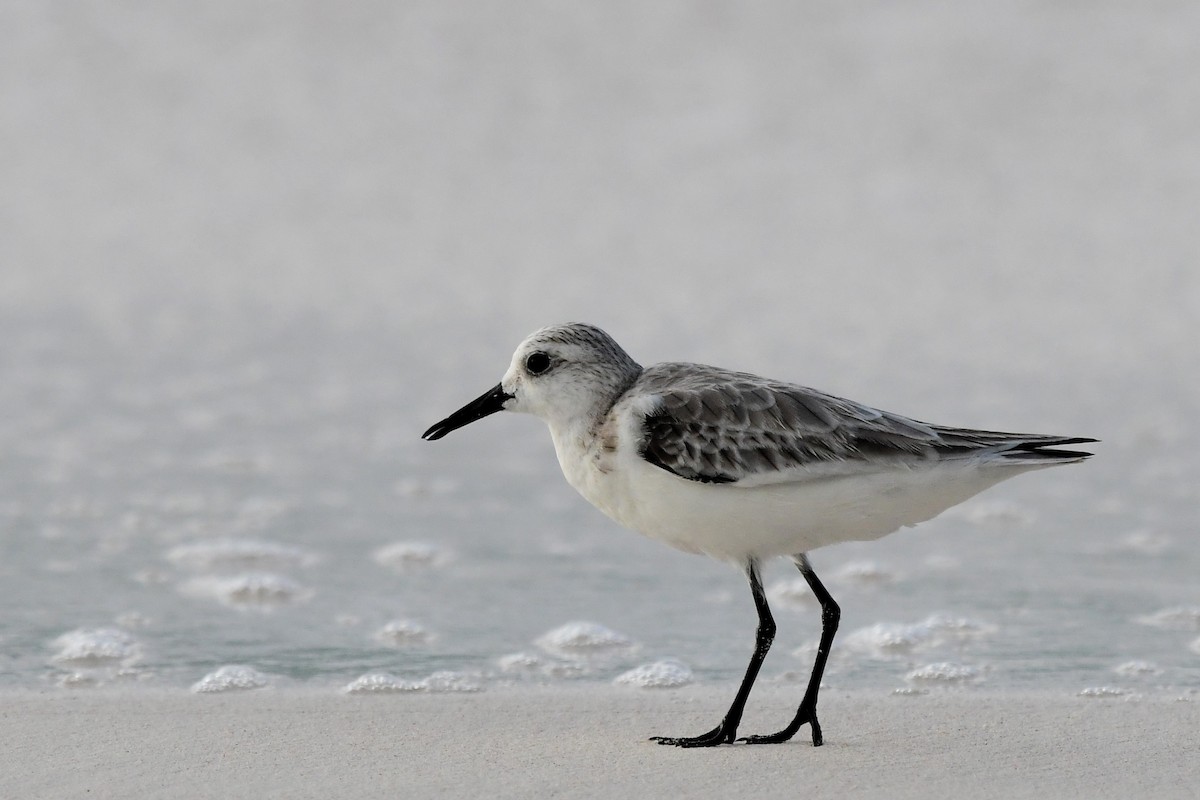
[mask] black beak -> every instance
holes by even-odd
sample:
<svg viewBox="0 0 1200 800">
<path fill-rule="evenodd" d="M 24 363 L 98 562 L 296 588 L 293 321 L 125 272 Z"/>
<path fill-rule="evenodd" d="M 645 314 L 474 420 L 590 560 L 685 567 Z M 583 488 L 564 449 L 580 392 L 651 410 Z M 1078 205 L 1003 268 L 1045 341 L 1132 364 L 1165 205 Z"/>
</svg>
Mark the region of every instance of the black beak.
<svg viewBox="0 0 1200 800">
<path fill-rule="evenodd" d="M 502 385 L 498 384 L 478 398 L 469 403 L 443 420 L 433 425 L 422 435 L 423 439 L 431 441 L 439 439 L 451 432 L 468 424 L 502 410 L 506 402 L 515 396 L 502 390 Z"/>
</svg>

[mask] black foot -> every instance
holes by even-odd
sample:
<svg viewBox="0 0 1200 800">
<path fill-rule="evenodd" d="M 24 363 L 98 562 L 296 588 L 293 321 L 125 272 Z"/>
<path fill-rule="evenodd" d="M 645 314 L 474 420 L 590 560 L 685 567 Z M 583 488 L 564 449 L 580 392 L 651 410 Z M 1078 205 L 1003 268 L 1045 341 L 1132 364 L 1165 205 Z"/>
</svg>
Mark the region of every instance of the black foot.
<svg viewBox="0 0 1200 800">
<path fill-rule="evenodd" d="M 813 747 L 822 746 L 823 742 L 822 732 L 814 709 L 808 709 L 802 707 L 797 716 L 785 729 L 770 735 L 755 735 L 744 737 L 738 740 L 750 744 L 771 744 L 785 742 L 792 738 L 804 724 L 809 724 L 812 732 Z"/>
<path fill-rule="evenodd" d="M 680 747 L 708 747 L 733 743 L 736 731 L 732 730 L 726 731 L 722 725 L 706 733 L 695 737 L 673 737 L 655 736 L 650 739 L 664 745 L 672 745 Z"/>
</svg>

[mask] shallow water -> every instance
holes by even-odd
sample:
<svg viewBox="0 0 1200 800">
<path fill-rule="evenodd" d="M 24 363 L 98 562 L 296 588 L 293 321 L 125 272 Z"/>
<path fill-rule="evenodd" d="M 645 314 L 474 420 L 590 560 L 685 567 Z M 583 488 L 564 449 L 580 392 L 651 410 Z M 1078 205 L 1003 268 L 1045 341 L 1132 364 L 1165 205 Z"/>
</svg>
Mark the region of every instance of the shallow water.
<svg viewBox="0 0 1200 800">
<path fill-rule="evenodd" d="M 5 125 L 22 147 L 5 149 L 0 286 L 0 686 L 168 685 L 214 687 L 308 684 L 340 689 L 369 674 L 370 689 L 456 691 L 510 682 L 610 681 L 648 664 L 628 680 L 734 682 L 749 655 L 755 613 L 737 572 L 619 530 L 566 487 L 540 422 L 501 414 L 433 445 L 419 432 L 499 379 L 514 345 L 535 326 L 575 318 L 601 323 L 641 361 L 691 359 L 771 374 L 942 423 L 1094 436 L 1104 440 L 1091 463 L 1022 476 L 912 531 L 814 552 L 812 561 L 844 609 L 828 685 L 923 690 L 931 685 L 1188 694 L 1200 688 L 1200 544 L 1195 486 L 1200 402 L 1200 255 L 1193 229 L 1200 182 L 1190 143 L 1200 116 L 1192 87 L 1161 76 L 1200 74 L 1185 22 L 1192 10 L 930 9 L 910 18 L 881 5 L 827 9 L 815 20 L 746 12 L 721 21 L 673 7 L 633 25 L 621 15 L 486 19 L 419 3 L 406 18 L 356 3 L 331 36 L 315 17 L 284 18 L 269 37 L 252 9 L 235 31 L 163 10 L 154 19 L 110 13 L 71 25 L 34 6 L 0 28 L 31 81 L 2 77 Z M 819 619 L 782 562 L 767 569 L 780 632 L 763 679 L 804 680 Z M 552 634 L 573 621 L 600 626 L 567 648 Z"/>
<path fill-rule="evenodd" d="M 608 681 L 639 665 L 676 658 L 701 681 L 733 681 L 745 665 L 755 620 L 747 588 L 735 570 L 622 531 L 572 493 L 559 474 L 547 433 L 532 418 L 497 416 L 436 444 L 419 441 L 419 432 L 446 407 L 419 397 L 396 373 L 378 374 L 388 354 L 343 356 L 354 348 L 334 331 L 306 349 L 312 371 L 288 368 L 296 354 L 288 337 L 247 338 L 246 350 L 217 359 L 171 350 L 152 364 L 103 342 L 103 334 L 70 336 L 60 329 L 41 357 L 11 358 L 3 411 L 6 422 L 3 512 L 3 685 L 138 683 L 186 687 L 224 664 L 251 665 L 274 683 L 311 682 L 338 688 L 367 673 L 390 673 L 413 683 L 441 671 L 468 672 L 480 683 L 565 680 Z M 1145 480 L 1165 446 L 1122 442 L 1119 436 L 1088 464 L 1022 476 L 929 523 L 876 542 L 841 545 L 816 552 L 812 559 L 845 611 L 827 683 L 849 687 L 900 687 L 938 682 L 904 677 L 930 664 L 962 664 L 987 686 L 1071 691 L 1111 684 L 1143 692 L 1197 688 L 1200 670 L 1192 643 L 1200 634 L 1196 544 L 1185 477 Z M 810 662 L 819 613 L 791 568 L 781 562 L 766 573 L 781 632 L 765 674 L 770 679 L 803 680 Z M 452 369 L 438 368 L 425 378 L 430 396 L 473 396 L 478 386 Z M 555 647 L 550 633 L 571 621 L 594 621 L 600 629 L 579 646 Z M 1152 662 L 1148 670 L 1115 671 L 1131 659 Z"/>
</svg>

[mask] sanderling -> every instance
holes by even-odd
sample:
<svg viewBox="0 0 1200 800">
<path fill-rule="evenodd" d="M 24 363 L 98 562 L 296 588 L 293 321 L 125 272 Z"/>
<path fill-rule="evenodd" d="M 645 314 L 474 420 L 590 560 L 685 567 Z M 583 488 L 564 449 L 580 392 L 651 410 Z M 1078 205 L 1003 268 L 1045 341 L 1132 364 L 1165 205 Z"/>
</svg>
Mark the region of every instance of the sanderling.
<svg viewBox="0 0 1200 800">
<path fill-rule="evenodd" d="M 787 555 L 796 564 L 822 606 L 822 631 L 810 681 L 793 721 L 777 733 L 740 739 L 752 743 L 783 742 L 809 723 L 814 747 L 823 744 L 816 709 L 820 683 L 841 612 L 811 567 L 806 553 L 816 548 L 849 540 L 871 540 L 929 519 L 997 483 L 1025 471 L 1084 460 L 1092 454 L 1056 447 L 1096 441 L 1090 438 L 1018 434 L 946 427 L 922 422 L 796 385 L 698 364 L 664 363 L 643 369 L 606 332 L 585 323 L 542 328 L 521 342 L 501 383 L 429 429 L 422 438 L 433 440 L 500 410 L 532 413 L 548 423 L 560 465 L 569 483 L 597 508 L 624 526 L 688 552 L 700 553 L 741 566 L 748 578 L 758 616 L 756 646 L 733 703 L 717 728 L 695 737 L 653 737 L 657 742 L 687 747 L 716 745 L 735 741 L 744 706 L 777 629 L 759 578 L 762 560 Z"/>
</svg>

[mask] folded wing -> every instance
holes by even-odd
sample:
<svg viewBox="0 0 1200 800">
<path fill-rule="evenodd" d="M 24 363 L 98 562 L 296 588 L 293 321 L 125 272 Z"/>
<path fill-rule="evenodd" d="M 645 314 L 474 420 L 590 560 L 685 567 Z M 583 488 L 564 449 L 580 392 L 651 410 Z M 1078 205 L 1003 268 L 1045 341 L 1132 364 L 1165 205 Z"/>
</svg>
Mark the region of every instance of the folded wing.
<svg viewBox="0 0 1200 800">
<path fill-rule="evenodd" d="M 749 486 L 806 480 L 941 459 L 988 457 L 997 463 L 1032 466 L 1081 460 L 1091 453 L 1049 449 L 1053 446 L 1089 442 L 1093 439 L 1006 433 L 935 426 L 796 385 L 767 380 L 752 375 L 692 364 L 661 364 L 644 371 L 633 391 L 655 399 L 645 405 L 638 452 L 647 462 L 691 481 Z"/>
</svg>

